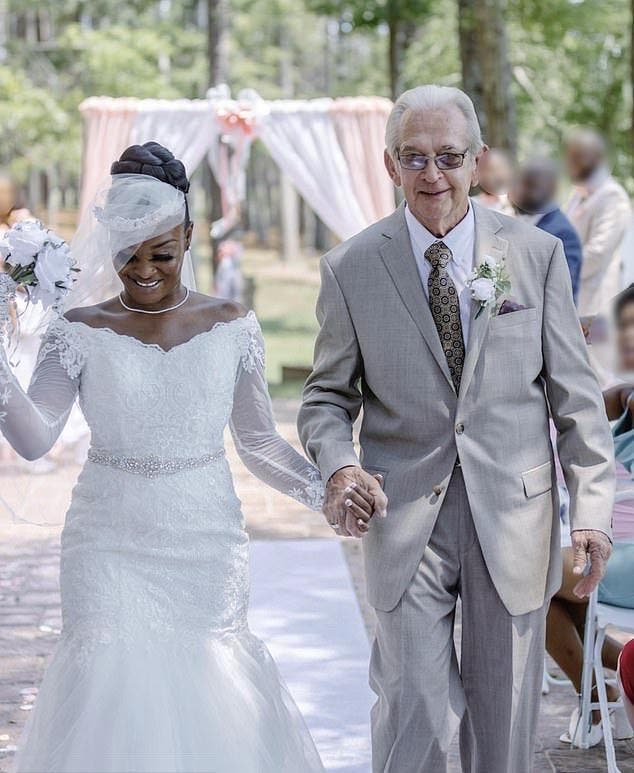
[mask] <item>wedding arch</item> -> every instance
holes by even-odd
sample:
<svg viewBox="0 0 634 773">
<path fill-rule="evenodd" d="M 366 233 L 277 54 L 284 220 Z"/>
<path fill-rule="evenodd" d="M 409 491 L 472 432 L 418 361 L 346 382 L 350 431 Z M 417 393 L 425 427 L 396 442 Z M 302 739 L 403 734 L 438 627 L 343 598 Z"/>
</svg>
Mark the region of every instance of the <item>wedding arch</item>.
<svg viewBox="0 0 634 773">
<path fill-rule="evenodd" d="M 118 156 L 127 145 L 155 140 L 169 147 L 184 163 L 190 176 L 206 157 L 221 190 L 222 220 L 214 224 L 214 235 L 222 235 L 235 220 L 246 193 L 245 175 L 252 141 L 260 139 L 273 159 L 307 203 L 340 240 L 347 238 L 394 210 L 394 191 L 382 165 L 385 125 L 392 103 L 381 97 L 324 98 L 308 100 L 262 100 L 254 90 L 245 90 L 234 100 L 225 86 L 209 90 L 206 99 L 178 100 L 90 97 L 80 105 L 85 127 L 81 199 L 82 210 L 108 172 L 109 161 Z"/>
</svg>

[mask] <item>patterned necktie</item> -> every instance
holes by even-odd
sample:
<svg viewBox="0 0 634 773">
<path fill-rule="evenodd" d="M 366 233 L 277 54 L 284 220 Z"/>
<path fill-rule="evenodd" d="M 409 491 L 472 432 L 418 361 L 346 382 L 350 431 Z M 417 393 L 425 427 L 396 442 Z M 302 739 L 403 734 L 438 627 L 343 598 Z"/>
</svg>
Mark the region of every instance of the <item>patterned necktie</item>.
<svg viewBox="0 0 634 773">
<path fill-rule="evenodd" d="M 451 251 L 443 241 L 433 243 L 423 254 L 432 266 L 428 281 L 428 287 L 430 308 L 449 367 L 451 377 L 458 394 L 465 356 L 465 351 L 460 314 L 459 298 L 454 284 L 446 268 L 452 257 Z"/>
</svg>

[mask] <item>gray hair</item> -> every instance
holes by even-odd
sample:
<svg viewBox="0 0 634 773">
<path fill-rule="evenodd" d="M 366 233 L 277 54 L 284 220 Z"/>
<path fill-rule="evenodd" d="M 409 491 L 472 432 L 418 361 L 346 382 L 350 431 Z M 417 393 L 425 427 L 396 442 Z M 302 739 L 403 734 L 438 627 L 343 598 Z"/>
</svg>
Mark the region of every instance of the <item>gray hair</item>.
<svg viewBox="0 0 634 773">
<path fill-rule="evenodd" d="M 469 148 L 474 153 L 480 150 L 483 144 L 480 127 L 473 103 L 466 93 L 455 87 L 432 85 L 423 85 L 406 91 L 397 99 L 388 118 L 385 135 L 385 141 L 388 152 L 394 158 L 400 144 L 400 129 L 403 116 L 408 111 L 422 112 L 443 108 L 449 105 L 453 105 L 459 109 L 466 119 Z"/>
</svg>

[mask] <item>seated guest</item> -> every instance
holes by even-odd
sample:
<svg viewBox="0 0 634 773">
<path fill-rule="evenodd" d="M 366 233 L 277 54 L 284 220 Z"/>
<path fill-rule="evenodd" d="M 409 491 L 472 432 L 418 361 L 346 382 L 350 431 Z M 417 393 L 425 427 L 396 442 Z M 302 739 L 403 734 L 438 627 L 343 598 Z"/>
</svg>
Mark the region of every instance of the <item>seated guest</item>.
<svg viewBox="0 0 634 773">
<path fill-rule="evenodd" d="M 510 192 L 510 199 L 518 217 L 526 220 L 541 229 L 557 237 L 562 241 L 565 255 L 570 273 L 575 303 L 578 296 L 582 264 L 582 248 L 580 239 L 574 227 L 556 203 L 556 197 L 559 180 L 559 170 L 555 163 L 547 159 L 538 159 L 525 164 L 520 168 Z"/>
<path fill-rule="evenodd" d="M 513 179 L 514 169 L 512 160 L 506 151 L 496 148 L 491 148 L 484 155 L 480 161 L 478 167 L 479 184 L 480 192 L 473 198 L 477 203 L 487 208 L 496 210 L 508 215 L 512 215 L 513 211 L 507 195 Z"/>
<path fill-rule="evenodd" d="M 617 675 L 622 697 L 625 707 L 625 711 L 630 724 L 634 729 L 634 640 L 630 640 L 624 647 L 622 651 L 619 659 Z"/>
<path fill-rule="evenodd" d="M 573 556 L 571 547 L 563 549 L 564 574 L 562 586 L 551 602 L 547 620 L 546 649 L 575 686 L 576 691 L 580 693 L 583 662 L 583 638 L 588 600 L 578 598 L 573 591 L 579 577 L 573 574 Z M 613 554 L 608 564 L 606 574 L 599 587 L 599 600 L 605 603 L 634 609 L 634 502 L 615 505 L 613 528 L 615 541 Z M 634 470 L 634 382 L 617 384 L 604 392 L 604 400 L 608 418 L 615 421 L 612 429 L 617 463 L 617 484 L 631 489 Z M 616 339 L 620 368 L 624 374 L 634 374 L 634 284 L 618 295 L 615 304 Z M 606 668 L 616 671 L 621 648 L 620 643 L 608 636 L 603 647 L 603 661 Z M 619 709 L 612 714 L 615 738 L 631 738 L 632 732 L 624 712 Z M 579 745 L 579 712 L 576 708 L 571 718 L 568 732 L 561 736 L 562 741 Z M 599 711 L 594 711 L 589 744 L 596 745 L 602 738 Z M 606 684 L 609 701 L 619 700 L 618 688 Z"/>
</svg>

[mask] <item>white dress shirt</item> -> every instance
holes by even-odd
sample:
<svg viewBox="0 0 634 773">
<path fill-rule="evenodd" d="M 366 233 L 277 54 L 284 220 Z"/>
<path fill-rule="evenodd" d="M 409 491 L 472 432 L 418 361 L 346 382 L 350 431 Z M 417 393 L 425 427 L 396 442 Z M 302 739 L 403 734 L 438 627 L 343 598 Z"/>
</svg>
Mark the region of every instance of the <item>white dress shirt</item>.
<svg viewBox="0 0 634 773">
<path fill-rule="evenodd" d="M 451 251 L 452 257 L 446 268 L 454 283 L 459 298 L 460 314 L 464 345 L 467 346 L 471 313 L 471 289 L 465 285 L 473 270 L 475 249 L 475 221 L 473 209 L 470 203 L 468 211 L 462 220 L 441 239 L 433 234 L 413 216 L 408 207 L 405 205 L 405 217 L 412 247 L 426 297 L 428 298 L 428 280 L 431 269 L 431 265 L 425 257 L 425 252 L 434 242 L 443 241 Z"/>
</svg>

